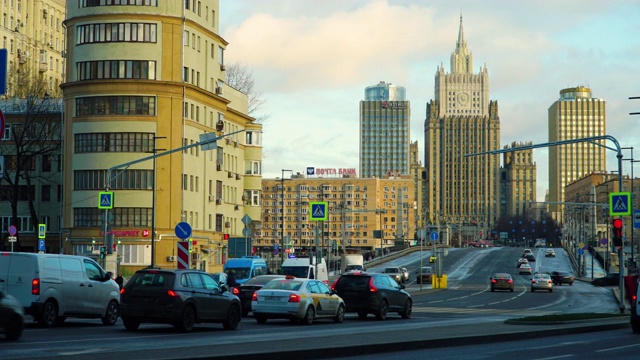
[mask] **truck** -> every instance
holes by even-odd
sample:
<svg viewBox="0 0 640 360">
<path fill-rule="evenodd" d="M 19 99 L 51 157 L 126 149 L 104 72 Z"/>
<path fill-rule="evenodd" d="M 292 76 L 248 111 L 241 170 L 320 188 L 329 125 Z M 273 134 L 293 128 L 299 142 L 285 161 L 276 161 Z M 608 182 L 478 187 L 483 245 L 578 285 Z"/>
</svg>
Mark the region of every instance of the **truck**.
<svg viewBox="0 0 640 360">
<path fill-rule="evenodd" d="M 316 259 L 315 255 L 310 257 L 289 257 L 282 263 L 281 270 L 281 274 L 292 276 L 299 278 L 304 278 L 320 280 L 326 284 L 328 284 L 328 275 L 326 263 L 324 258 L 320 258 L 316 264 Z"/>
<path fill-rule="evenodd" d="M 242 284 L 251 278 L 260 275 L 266 275 L 268 272 L 267 266 L 265 260 L 257 256 L 242 256 L 244 257 L 228 259 L 223 268 L 223 272 L 227 274 L 227 280 L 232 283 L 227 285 L 231 286 L 237 286 Z"/>
<path fill-rule="evenodd" d="M 362 254 L 342 254 L 341 257 L 341 273 L 354 270 L 365 271 L 364 264 L 364 259 Z"/>
</svg>

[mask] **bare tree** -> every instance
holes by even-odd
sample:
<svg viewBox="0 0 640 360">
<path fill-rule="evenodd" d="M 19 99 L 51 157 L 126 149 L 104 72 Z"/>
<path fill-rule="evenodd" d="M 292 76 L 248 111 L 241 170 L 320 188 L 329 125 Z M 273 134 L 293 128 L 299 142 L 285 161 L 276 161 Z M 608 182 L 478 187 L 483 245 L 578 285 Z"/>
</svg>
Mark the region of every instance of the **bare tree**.
<svg viewBox="0 0 640 360">
<path fill-rule="evenodd" d="M 27 230 L 35 230 L 40 222 L 42 209 L 37 209 L 35 204 L 36 196 L 36 185 L 60 185 L 60 179 L 59 164 L 61 158 L 62 144 L 61 140 L 63 127 L 62 118 L 62 100 L 51 98 L 47 90 L 47 85 L 44 79 L 39 78 L 19 79 L 29 95 L 24 98 L 15 97 L 2 104 L 6 122 L 4 131 L 2 135 L 6 141 L 0 147 L 0 152 L 5 158 L 5 172 L 0 189 L 0 199 L 7 201 L 11 206 L 12 224 L 20 224 L 18 209 L 20 204 L 26 204 L 33 229 Z M 18 237 L 18 247 L 21 242 Z"/>
<path fill-rule="evenodd" d="M 248 108 L 248 114 L 256 118 L 256 123 L 264 123 L 270 115 L 268 114 L 261 114 L 259 113 L 266 101 L 262 96 L 262 93 L 255 89 L 255 80 L 252 71 L 244 65 L 240 63 L 236 63 L 226 66 L 226 84 L 243 93 L 248 96 L 249 103 Z"/>
</svg>

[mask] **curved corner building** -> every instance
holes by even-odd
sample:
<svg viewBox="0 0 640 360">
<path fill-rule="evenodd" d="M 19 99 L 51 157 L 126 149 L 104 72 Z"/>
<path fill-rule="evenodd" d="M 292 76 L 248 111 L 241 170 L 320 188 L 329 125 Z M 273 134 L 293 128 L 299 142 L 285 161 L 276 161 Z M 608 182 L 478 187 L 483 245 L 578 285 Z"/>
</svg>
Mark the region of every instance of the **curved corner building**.
<svg viewBox="0 0 640 360">
<path fill-rule="evenodd" d="M 67 82 L 62 85 L 65 105 L 64 227 L 69 229 L 67 252 L 96 254 L 100 245 L 113 241 L 117 251 L 107 256 L 105 262 L 108 270 L 115 270 L 116 263 L 130 271 L 147 266 L 200 268 L 209 271 L 220 271 L 228 247 L 224 236 L 243 238 L 243 217 L 260 220 L 261 160 L 261 125 L 248 115 L 248 100 L 246 95 L 226 85 L 224 51 L 228 44 L 218 33 L 219 19 L 219 1 L 109 0 L 80 0 L 68 2 L 67 35 Z M 193 251 L 187 264 L 181 261 L 177 247 L 176 224 L 186 221 L 192 228 Z M 107 212 L 99 207 L 100 192 L 106 188 L 106 169 L 114 169 L 108 190 L 113 192 L 113 208 Z M 217 148 L 207 150 L 196 145 L 204 133 L 229 135 L 217 142 Z M 155 153 L 159 155 L 177 149 L 171 153 L 141 162 L 136 162 Z M 224 124 L 222 131 L 216 131 L 216 125 Z"/>
</svg>

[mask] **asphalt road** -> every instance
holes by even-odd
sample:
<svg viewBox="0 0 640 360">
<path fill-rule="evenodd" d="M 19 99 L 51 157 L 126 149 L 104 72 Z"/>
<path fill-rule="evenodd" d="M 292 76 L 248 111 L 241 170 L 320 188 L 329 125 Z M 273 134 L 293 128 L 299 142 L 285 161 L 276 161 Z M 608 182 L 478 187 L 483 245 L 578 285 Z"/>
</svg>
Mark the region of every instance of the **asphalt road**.
<svg viewBox="0 0 640 360">
<path fill-rule="evenodd" d="M 397 352 L 414 349 L 449 347 L 462 344 L 475 345 L 488 342 L 561 335 L 565 332 L 575 333 L 624 328 L 623 332 L 630 333 L 627 318 L 597 322 L 593 324 L 513 325 L 505 324 L 505 320 L 534 315 L 573 312 L 599 312 L 616 313 L 618 307 L 610 289 L 594 287 L 585 282 L 576 282 L 574 286 L 557 286 L 553 293 L 539 292 L 531 293 L 528 286 L 529 276 L 515 274 L 515 263 L 522 249 L 514 248 L 451 249 L 445 257 L 443 268 L 448 275 L 448 288 L 443 290 L 415 284 L 414 279 L 405 286 L 414 296 L 414 311 L 411 319 L 405 320 L 392 313 L 387 321 L 377 321 L 372 317 L 360 321 L 355 314 L 349 314 L 343 324 L 336 324 L 330 321 L 320 321 L 310 326 L 295 325 L 285 320 L 258 324 L 250 317 L 244 318 L 237 331 L 225 331 L 220 324 L 199 325 L 194 332 L 188 334 L 176 333 L 171 326 L 143 324 L 138 332 L 126 332 L 119 321 L 116 326 L 103 326 L 99 321 L 68 319 L 61 327 L 45 330 L 30 323 L 22 340 L 18 342 L 0 342 L 0 359 L 111 359 L 115 358 L 140 359 L 245 358 L 254 360 L 265 358 L 329 358 L 391 350 Z M 489 277 L 491 273 L 505 271 L 514 274 L 517 286 L 514 292 L 489 292 Z M 556 258 L 539 258 L 535 268 L 542 271 L 570 266 L 562 249 Z M 420 253 L 414 253 L 396 261 L 415 273 L 420 263 Z"/>
</svg>

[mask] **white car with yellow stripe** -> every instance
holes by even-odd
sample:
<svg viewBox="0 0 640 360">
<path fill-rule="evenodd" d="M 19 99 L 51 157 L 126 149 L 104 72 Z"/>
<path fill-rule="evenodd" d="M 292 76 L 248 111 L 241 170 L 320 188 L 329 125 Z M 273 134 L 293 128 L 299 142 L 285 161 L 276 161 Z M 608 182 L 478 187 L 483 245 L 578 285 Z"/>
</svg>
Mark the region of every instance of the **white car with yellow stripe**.
<svg viewBox="0 0 640 360">
<path fill-rule="evenodd" d="M 258 323 L 265 323 L 269 319 L 289 319 L 293 322 L 301 321 L 305 324 L 312 324 L 315 319 L 329 318 L 338 323 L 343 321 L 345 313 L 345 305 L 343 300 L 325 284 L 321 281 L 312 279 L 297 278 L 289 276 L 283 279 L 275 279 L 268 282 L 259 290 L 252 295 L 252 308 L 253 316 Z"/>
</svg>

